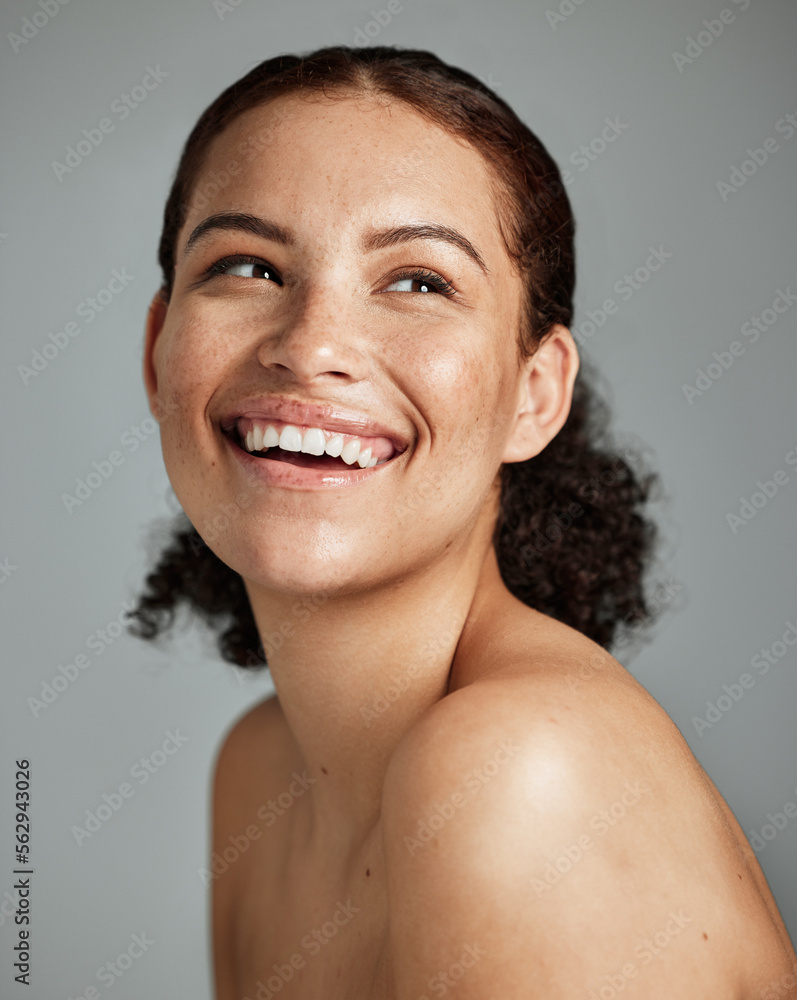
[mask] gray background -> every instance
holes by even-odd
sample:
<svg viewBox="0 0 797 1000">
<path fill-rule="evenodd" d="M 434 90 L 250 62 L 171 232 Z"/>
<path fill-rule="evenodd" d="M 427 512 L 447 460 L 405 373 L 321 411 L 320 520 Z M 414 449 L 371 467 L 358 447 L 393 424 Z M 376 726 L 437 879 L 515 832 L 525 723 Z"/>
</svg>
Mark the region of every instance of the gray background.
<svg viewBox="0 0 797 1000">
<path fill-rule="evenodd" d="M 208 854 L 209 767 L 222 733 L 240 712 L 272 690 L 267 675 L 250 676 L 220 662 L 202 631 L 187 628 L 161 650 L 122 634 L 98 654 L 95 633 L 114 621 L 140 585 L 156 551 L 147 547 L 151 526 L 175 510 L 139 373 L 146 308 L 159 280 L 155 257 L 163 205 L 182 144 L 198 115 L 220 91 L 254 64 L 272 55 L 353 41 L 385 4 L 244 1 L 224 12 L 207 0 L 131 3 L 70 0 L 22 46 L 8 38 L 41 8 L 32 0 L 6 1 L 2 17 L 3 208 L 0 220 L 3 300 L 2 432 L 3 468 L 0 605 L 5 635 L 0 783 L 0 897 L 12 887 L 12 762 L 27 756 L 33 767 L 33 990 L 12 982 L 13 923 L 1 916 L 2 994 L 75 999 L 96 980 L 96 971 L 128 948 L 134 933 L 154 941 L 113 986 L 114 1000 L 147 996 L 210 997 L 206 889 L 198 873 Z M 796 140 L 776 131 L 776 122 L 797 110 L 794 53 L 797 6 L 784 0 L 701 0 L 641 4 L 635 0 L 586 0 L 552 25 L 545 1 L 480 3 L 407 0 L 372 42 L 426 48 L 482 78 L 516 109 L 574 178 L 569 186 L 578 226 L 577 330 L 608 296 L 620 309 L 582 347 L 603 375 L 620 442 L 642 446 L 666 485 L 658 513 L 665 539 L 656 579 L 670 579 L 675 592 L 648 644 L 617 655 L 668 711 L 750 835 L 797 796 L 794 647 L 761 677 L 749 662 L 797 620 L 793 542 L 797 470 L 785 457 L 797 444 L 794 399 L 796 306 L 750 344 L 740 328 L 771 305 L 778 289 L 797 288 L 794 248 Z M 758 854 L 793 939 L 797 935 L 797 818 Z M 71 830 L 126 780 L 135 794 L 80 847 Z M 116 448 L 125 459 L 82 505 L 68 511 L 61 497 Z M 790 480 L 734 534 L 725 518 L 780 468 Z M 107 116 L 115 126 L 76 168 L 58 180 L 51 164 Z M 736 339 L 746 351 L 690 405 L 682 389 Z M 72 320 L 82 331 L 26 385 L 17 370 Z M 701 735 L 692 721 L 747 671 L 756 683 Z M 739 189 L 723 197 L 716 185 L 771 136 L 779 145 Z M 651 245 L 672 255 L 626 302 L 613 289 L 616 282 L 645 263 Z M 89 325 L 76 314 L 81 302 L 105 288 L 115 267 L 132 280 Z M 144 785 L 131 776 L 131 767 L 160 748 L 169 730 L 188 739 Z M 89 665 L 36 715 L 28 703 L 82 651 Z M 112 102 L 140 83 L 150 65 L 169 74 L 124 121 Z M 735 13 L 720 35 L 679 70 L 675 58 L 725 7 Z M 607 117 L 627 126 L 585 170 L 570 155 L 600 135 Z M 132 451 L 132 426 L 145 439 Z"/>
</svg>

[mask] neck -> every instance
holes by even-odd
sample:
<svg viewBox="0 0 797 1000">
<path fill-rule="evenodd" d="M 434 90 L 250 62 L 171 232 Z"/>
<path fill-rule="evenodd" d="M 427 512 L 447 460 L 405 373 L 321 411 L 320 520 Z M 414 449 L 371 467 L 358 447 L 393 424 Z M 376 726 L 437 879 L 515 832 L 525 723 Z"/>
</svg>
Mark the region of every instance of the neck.
<svg viewBox="0 0 797 1000">
<path fill-rule="evenodd" d="M 379 819 L 385 772 L 398 743 L 426 710 L 446 696 L 474 623 L 489 620 L 488 605 L 505 593 L 489 532 L 483 532 L 478 546 L 473 538 L 466 551 L 451 552 L 416 575 L 354 597 L 330 598 L 323 594 L 298 599 L 246 585 L 282 712 L 292 736 L 300 765 L 315 782 L 309 787 L 310 839 L 342 858 L 364 843 Z"/>
</svg>

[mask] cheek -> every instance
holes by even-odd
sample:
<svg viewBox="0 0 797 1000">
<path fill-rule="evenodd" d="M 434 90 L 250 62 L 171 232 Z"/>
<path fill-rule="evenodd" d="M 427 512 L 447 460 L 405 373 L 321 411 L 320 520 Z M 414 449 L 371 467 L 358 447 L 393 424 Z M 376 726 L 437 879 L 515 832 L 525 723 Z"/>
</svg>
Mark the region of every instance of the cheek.
<svg viewBox="0 0 797 1000">
<path fill-rule="evenodd" d="M 457 345 L 454 350 L 431 350 L 416 357 L 418 383 L 423 385 L 431 424 L 439 433 L 444 427 L 449 433 L 445 436 L 460 437 L 460 431 L 493 423 L 506 389 L 505 380 L 497 360 L 489 351 L 469 349 Z"/>
<path fill-rule="evenodd" d="M 222 336 L 220 324 L 214 324 L 206 318 L 201 319 L 189 316 L 181 317 L 178 323 L 167 331 L 157 358 L 159 401 L 167 417 L 170 413 L 179 414 L 197 406 L 197 400 L 204 395 L 207 401 L 215 386 L 219 385 L 222 372 L 228 367 L 230 338 Z"/>
<path fill-rule="evenodd" d="M 413 366 L 415 388 L 422 385 L 422 392 L 414 396 L 431 430 L 430 454 L 440 483 L 446 483 L 445 495 L 467 506 L 488 489 L 494 478 L 490 469 L 498 469 L 504 434 L 509 387 L 505 371 L 486 338 L 468 346 L 461 341 L 442 347 L 439 341 L 429 350 L 415 355 Z"/>
<path fill-rule="evenodd" d="M 180 476 L 182 471 L 190 466 L 189 456 L 195 453 L 199 442 L 206 440 L 205 412 L 213 393 L 224 380 L 223 373 L 229 362 L 224 349 L 225 340 L 215 331 L 220 328 L 204 320 L 182 315 L 177 323 L 165 331 L 157 359 L 159 421 L 164 460 L 170 476 Z"/>
<path fill-rule="evenodd" d="M 469 378 L 473 363 L 463 352 L 433 350 L 414 352 L 414 364 L 418 374 L 418 384 L 423 385 L 426 391 L 434 398 L 444 399 L 456 393 L 458 387 L 463 386 Z"/>
</svg>

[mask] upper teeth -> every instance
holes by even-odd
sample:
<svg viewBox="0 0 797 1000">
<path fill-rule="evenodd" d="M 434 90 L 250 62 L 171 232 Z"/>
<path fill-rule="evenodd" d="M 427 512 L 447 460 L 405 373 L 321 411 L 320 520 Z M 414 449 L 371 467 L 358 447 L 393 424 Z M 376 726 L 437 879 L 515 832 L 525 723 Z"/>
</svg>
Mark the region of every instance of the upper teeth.
<svg viewBox="0 0 797 1000">
<path fill-rule="evenodd" d="M 273 425 L 260 426 L 256 424 L 247 433 L 245 439 L 246 450 L 250 452 L 261 451 L 276 446 L 287 451 L 305 453 L 318 456 L 326 454 L 332 457 L 340 457 L 349 466 L 356 462 L 362 468 L 371 467 L 378 464 L 378 458 L 371 454 L 372 450 L 370 446 L 361 451 L 361 441 L 354 437 L 346 442 L 341 434 L 325 432 L 320 428 L 314 427 L 306 429 L 303 433 L 293 425 L 285 425 L 280 432 Z"/>
</svg>

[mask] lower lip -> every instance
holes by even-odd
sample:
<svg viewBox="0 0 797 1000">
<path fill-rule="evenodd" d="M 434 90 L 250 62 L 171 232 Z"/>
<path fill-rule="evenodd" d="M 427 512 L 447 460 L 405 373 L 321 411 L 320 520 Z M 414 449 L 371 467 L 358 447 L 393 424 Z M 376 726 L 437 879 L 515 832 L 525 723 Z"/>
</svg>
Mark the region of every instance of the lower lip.
<svg viewBox="0 0 797 1000">
<path fill-rule="evenodd" d="M 268 458 L 255 458 L 243 449 L 227 434 L 222 433 L 226 446 L 247 473 L 270 485 L 305 490 L 331 488 L 355 485 L 370 477 L 390 463 L 386 462 L 379 465 L 363 469 L 356 466 L 350 471 L 338 470 L 311 469 L 294 465 L 286 461 L 269 460 Z"/>
</svg>

